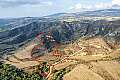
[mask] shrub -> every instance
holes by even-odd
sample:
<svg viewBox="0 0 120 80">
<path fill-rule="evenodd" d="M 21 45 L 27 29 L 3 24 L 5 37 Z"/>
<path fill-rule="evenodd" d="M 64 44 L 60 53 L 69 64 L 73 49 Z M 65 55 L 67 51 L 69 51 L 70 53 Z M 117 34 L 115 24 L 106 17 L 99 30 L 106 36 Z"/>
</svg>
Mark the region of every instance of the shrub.
<svg viewBox="0 0 120 80">
<path fill-rule="evenodd" d="M 22 70 L 17 68 L 14 66 L 13 66 L 6 64 L 0 63 L 1 64 L 0 67 L 0 80 L 44 80 L 43 77 L 36 73 L 30 73 L 32 74 L 27 73 Z"/>
</svg>

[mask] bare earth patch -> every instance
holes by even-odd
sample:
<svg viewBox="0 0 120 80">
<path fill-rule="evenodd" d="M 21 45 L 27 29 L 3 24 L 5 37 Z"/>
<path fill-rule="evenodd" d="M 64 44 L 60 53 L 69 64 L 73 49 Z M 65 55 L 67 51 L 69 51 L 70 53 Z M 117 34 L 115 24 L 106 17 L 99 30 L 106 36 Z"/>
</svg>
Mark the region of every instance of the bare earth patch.
<svg viewBox="0 0 120 80">
<path fill-rule="evenodd" d="M 92 71 L 88 69 L 87 68 L 85 65 L 81 64 L 76 67 L 69 73 L 64 76 L 63 80 L 104 80 L 102 77 Z"/>
</svg>

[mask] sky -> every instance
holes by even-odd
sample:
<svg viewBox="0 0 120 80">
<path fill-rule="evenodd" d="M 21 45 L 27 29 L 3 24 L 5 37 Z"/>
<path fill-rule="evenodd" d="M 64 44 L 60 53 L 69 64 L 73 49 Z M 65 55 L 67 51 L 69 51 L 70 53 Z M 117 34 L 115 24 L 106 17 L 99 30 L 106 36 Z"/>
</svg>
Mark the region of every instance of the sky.
<svg viewBox="0 0 120 80">
<path fill-rule="evenodd" d="M 39 17 L 53 14 L 58 13 L 64 13 L 62 12 L 73 13 L 78 12 L 89 11 L 94 10 L 105 9 L 114 8 L 112 7 L 120 8 L 120 0 L 0 0 L 0 18 L 8 18 L 25 17 Z"/>
</svg>

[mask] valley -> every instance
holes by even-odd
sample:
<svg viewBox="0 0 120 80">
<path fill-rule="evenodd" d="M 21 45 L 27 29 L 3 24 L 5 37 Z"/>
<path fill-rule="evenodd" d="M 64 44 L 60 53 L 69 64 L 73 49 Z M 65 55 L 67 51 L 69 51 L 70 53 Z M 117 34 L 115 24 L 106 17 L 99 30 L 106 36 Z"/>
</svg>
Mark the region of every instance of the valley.
<svg viewBox="0 0 120 80">
<path fill-rule="evenodd" d="M 15 80 L 120 80 L 120 18 L 118 13 L 120 9 L 105 9 L 107 10 L 87 11 L 89 12 L 79 13 L 62 13 L 41 17 L 27 17 L 17 18 L 2 20 L 1 22 L 2 28 L 0 28 L 0 29 L 4 28 L 6 30 L 1 30 L 0 33 L 0 60 L 1 64 L 0 71 L 1 71 L 0 75 L 0 80 L 4 78 L 4 75 L 6 75 L 10 74 L 9 68 L 14 67 L 15 71 L 16 73 L 12 75 L 16 75 Z M 10 76 L 6 76 L 6 80 L 7 80 L 12 76 L 8 75 Z M 19 71 L 22 75 L 18 76 Z M 24 75 L 24 79 L 19 76 L 23 76 Z M 32 78 L 30 76 L 33 74 Z M 14 77 L 10 78 L 13 79 Z M 111 14 L 114 13 L 113 15 Z M 2 73 L 3 70 L 3 75 Z"/>
</svg>

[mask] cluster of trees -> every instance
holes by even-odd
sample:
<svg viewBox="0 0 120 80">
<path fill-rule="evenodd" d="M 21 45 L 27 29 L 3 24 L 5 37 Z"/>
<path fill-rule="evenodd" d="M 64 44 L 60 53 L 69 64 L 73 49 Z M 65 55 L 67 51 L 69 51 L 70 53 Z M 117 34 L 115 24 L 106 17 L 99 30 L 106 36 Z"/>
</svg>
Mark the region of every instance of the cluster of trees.
<svg viewBox="0 0 120 80">
<path fill-rule="evenodd" d="M 115 60 L 120 61 L 120 56 L 117 57 L 112 59 L 113 60 Z"/>
<path fill-rule="evenodd" d="M 53 80 L 64 80 L 62 79 L 65 74 L 71 71 L 69 70 L 71 69 L 67 68 L 69 69 L 65 68 L 58 71 L 55 71 L 54 75 L 52 79 Z"/>
<path fill-rule="evenodd" d="M 47 65 L 47 62 L 44 62 L 40 65 L 36 66 L 37 70 L 36 68 L 36 73 L 40 74 L 44 79 L 47 77 L 49 69 Z"/>
<path fill-rule="evenodd" d="M 32 54 L 34 55 L 34 54 L 41 53 L 45 53 L 46 50 L 48 50 L 48 52 L 51 52 L 53 47 L 55 47 L 57 43 L 58 45 L 60 42 L 61 36 L 58 30 L 57 29 L 53 29 L 52 31 L 44 33 L 41 34 L 39 38 L 41 39 L 37 40 L 37 44 L 41 44 L 43 45 L 39 45 L 38 49 L 35 50 L 35 52 L 34 50 Z M 36 43 L 36 40 L 35 41 Z M 38 54 L 38 55 L 39 55 L 40 54 Z"/>
<path fill-rule="evenodd" d="M 31 73 L 27 73 L 22 70 L 17 68 L 14 66 L 13 66 L 6 64 L 0 63 L 0 80 L 46 80 L 43 76 L 39 74 L 39 71 L 38 71 Z"/>
<path fill-rule="evenodd" d="M 66 42 L 66 41 L 70 41 L 74 32 L 73 28 L 71 27 L 73 26 L 67 23 L 63 23 L 65 24 L 62 26 L 63 27 L 59 29 L 55 28 L 50 31 L 49 31 L 45 33 L 45 32 L 39 35 L 38 40 L 39 38 L 38 43 L 39 44 L 43 43 L 42 44 L 41 46 L 40 44 L 39 48 L 34 51 L 33 51 L 32 55 L 33 53 L 33 57 L 35 55 L 39 55 L 39 53 L 41 53 L 45 54 L 46 52 L 44 51 L 48 50 L 46 51 L 51 52 L 56 45 L 56 44 L 60 44 Z M 44 47 L 44 50 L 42 50 L 43 49 Z M 42 49 L 41 48 L 40 47 L 42 47 Z"/>
</svg>

